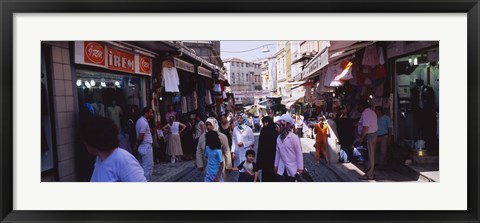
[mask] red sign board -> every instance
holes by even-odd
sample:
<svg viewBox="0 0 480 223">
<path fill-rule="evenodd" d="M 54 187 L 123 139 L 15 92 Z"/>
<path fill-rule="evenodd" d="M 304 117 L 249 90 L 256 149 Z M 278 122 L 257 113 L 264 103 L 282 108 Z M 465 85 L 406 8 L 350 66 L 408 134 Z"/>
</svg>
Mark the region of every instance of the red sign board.
<svg viewBox="0 0 480 223">
<path fill-rule="evenodd" d="M 139 70 L 141 73 L 150 74 L 151 74 L 151 58 L 149 57 L 141 56 L 140 54 L 139 59 Z"/>
<path fill-rule="evenodd" d="M 108 48 L 108 61 L 107 66 L 109 69 L 126 72 L 133 73 L 135 73 L 135 58 L 134 54 L 132 54 L 113 48 Z"/>
<path fill-rule="evenodd" d="M 96 42 L 91 42 L 85 41 L 84 44 L 84 59 L 85 63 L 88 63 L 100 65 L 104 65 L 105 63 L 105 49 L 103 45 Z"/>
<path fill-rule="evenodd" d="M 133 73 L 151 76 L 152 74 L 152 58 L 131 52 L 128 52 L 100 42 L 86 41 L 77 41 L 75 44 L 75 63 L 81 64 L 92 65 L 118 71 Z"/>
</svg>

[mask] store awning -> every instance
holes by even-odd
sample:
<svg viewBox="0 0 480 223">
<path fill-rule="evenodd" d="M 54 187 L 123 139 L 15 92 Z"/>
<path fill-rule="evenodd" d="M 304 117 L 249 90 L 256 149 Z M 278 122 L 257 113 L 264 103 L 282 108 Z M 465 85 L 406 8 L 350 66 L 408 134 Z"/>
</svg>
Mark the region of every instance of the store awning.
<svg viewBox="0 0 480 223">
<path fill-rule="evenodd" d="M 375 41 L 330 41 L 330 46 L 325 48 L 324 51 L 318 54 L 307 64 L 302 72 L 302 80 L 310 79 L 320 74 L 320 70 L 330 64 L 333 64 L 351 55 L 367 46 L 375 43 Z"/>
<path fill-rule="evenodd" d="M 283 82 L 277 83 L 278 86 L 289 85 L 297 85 L 305 83 L 305 81 L 299 81 L 295 82 Z"/>
<path fill-rule="evenodd" d="M 325 48 L 306 64 L 302 72 L 302 80 L 306 80 L 312 76 L 313 76 L 324 67 L 328 64 L 329 60 L 328 62 L 329 56 L 328 47 L 325 47 Z"/>
<path fill-rule="evenodd" d="M 285 99 L 281 101 L 281 105 L 282 104 L 286 105 L 287 108 L 289 104 L 290 106 L 296 103 L 297 102 L 303 102 L 304 96 L 305 95 L 297 95 L 297 96 Z"/>
</svg>

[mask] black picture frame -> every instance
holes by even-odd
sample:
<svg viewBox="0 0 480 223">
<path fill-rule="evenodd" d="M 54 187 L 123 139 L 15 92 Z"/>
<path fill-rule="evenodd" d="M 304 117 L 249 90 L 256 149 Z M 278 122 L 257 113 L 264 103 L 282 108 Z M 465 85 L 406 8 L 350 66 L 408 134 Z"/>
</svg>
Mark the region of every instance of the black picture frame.
<svg viewBox="0 0 480 223">
<path fill-rule="evenodd" d="M 220 222 L 359 222 L 385 221 L 406 222 L 479 222 L 479 164 L 480 157 L 478 152 L 479 144 L 478 129 L 479 125 L 478 112 L 480 95 L 478 89 L 479 83 L 479 18 L 480 6 L 478 0 L 436 0 L 402 1 L 388 0 L 384 1 L 368 0 L 310 0 L 298 1 L 290 0 L 274 1 L 270 0 L 250 1 L 235 0 L 231 1 L 211 0 L 146 0 L 142 1 L 126 0 L 111 1 L 107 0 L 76 1 L 48 0 L 0 0 L 1 16 L 1 34 L 0 49 L 2 49 L 0 64 L 2 72 L 0 76 L 1 90 L 1 111 L 0 190 L 0 222 L 119 222 Z M 78 13 L 82 12 L 97 13 L 136 13 L 171 12 L 186 13 L 197 12 L 228 13 L 294 13 L 362 13 L 399 13 L 403 12 L 416 13 L 467 13 L 468 29 L 468 159 L 468 202 L 466 211 L 271 211 L 60 211 L 23 211 L 13 210 L 13 163 L 12 159 L 13 149 L 13 71 L 13 13 L 48 13 Z"/>
</svg>

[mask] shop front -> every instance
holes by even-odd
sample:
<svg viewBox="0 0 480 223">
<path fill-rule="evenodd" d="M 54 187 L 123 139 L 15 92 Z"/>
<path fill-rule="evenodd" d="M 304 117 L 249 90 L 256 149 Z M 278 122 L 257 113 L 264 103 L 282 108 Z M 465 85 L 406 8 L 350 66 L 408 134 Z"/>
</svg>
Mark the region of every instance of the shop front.
<svg viewBox="0 0 480 223">
<path fill-rule="evenodd" d="M 307 64 L 302 75 L 307 82 L 305 96 L 305 100 L 317 109 L 309 115 L 325 115 L 327 118 L 330 113 L 337 121 L 342 117 L 346 117 L 351 125 L 347 127 L 346 133 L 339 131 L 340 142 L 342 147 L 350 148 L 356 135 L 350 136 L 362 113 L 356 109 L 361 100 L 367 100 L 370 104 L 372 109 L 379 107 L 383 108 L 385 115 L 391 117 L 393 124 L 392 135 L 395 139 L 389 150 L 389 157 L 398 155 L 397 148 L 411 150 L 426 150 L 434 154 L 438 152 L 438 110 L 439 95 L 438 42 L 358 42 L 346 44 L 341 48 L 335 50 L 331 49 L 334 44 L 329 47 L 328 64 L 318 69 L 314 58 L 321 58 L 317 55 Z"/>
<path fill-rule="evenodd" d="M 78 114 L 79 122 L 83 122 L 84 118 L 91 115 L 106 117 L 112 120 L 117 126 L 120 131 L 121 147 L 131 152 L 136 137 L 135 132 L 135 124 L 137 119 L 141 116 L 140 112 L 147 104 L 147 94 L 150 90 L 151 78 L 153 71 L 153 63 L 154 59 L 150 56 L 137 53 L 133 49 L 119 45 L 113 45 L 106 42 L 82 41 L 76 41 L 74 44 L 74 71 L 72 80 L 76 91 L 76 95 L 75 99 L 78 109 Z M 77 143 L 76 158 L 77 170 L 80 181 L 88 180 L 93 167 L 94 157 L 88 154 L 81 143 Z"/>
<path fill-rule="evenodd" d="M 391 66 L 390 72 L 395 78 L 392 79 L 392 85 L 397 93 L 395 95 L 395 102 L 392 108 L 392 112 L 394 120 L 395 136 L 398 146 L 406 150 L 412 150 L 419 155 L 424 156 L 428 152 L 429 155 L 438 155 L 439 141 L 438 127 L 439 107 L 439 47 L 438 42 L 426 42 L 397 42 L 391 43 L 388 47 L 387 55 Z"/>
</svg>

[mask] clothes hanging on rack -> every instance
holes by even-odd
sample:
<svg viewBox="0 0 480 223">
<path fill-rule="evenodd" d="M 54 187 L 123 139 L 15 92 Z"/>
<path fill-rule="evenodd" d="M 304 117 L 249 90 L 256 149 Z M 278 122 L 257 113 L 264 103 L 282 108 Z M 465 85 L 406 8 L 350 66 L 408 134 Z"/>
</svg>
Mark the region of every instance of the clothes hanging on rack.
<svg viewBox="0 0 480 223">
<path fill-rule="evenodd" d="M 178 75 L 177 71 L 175 67 L 170 68 L 166 67 L 163 67 L 162 72 L 162 82 L 165 87 L 165 91 L 168 92 L 179 92 L 178 84 L 179 85 L 180 84 Z"/>
</svg>

